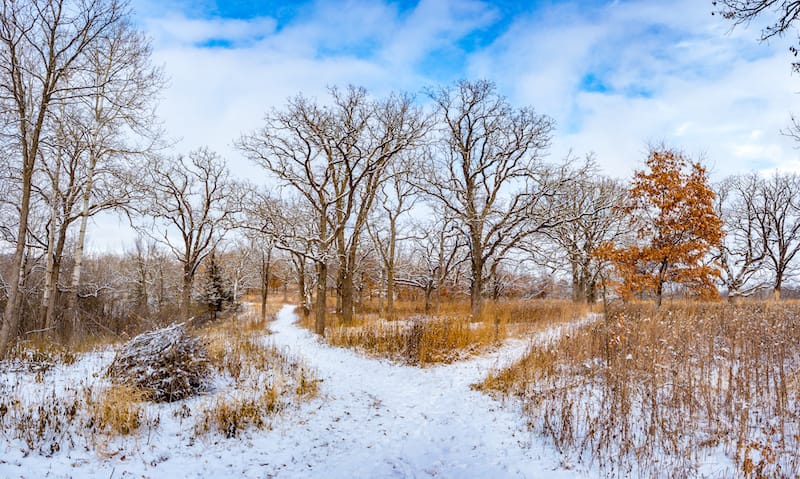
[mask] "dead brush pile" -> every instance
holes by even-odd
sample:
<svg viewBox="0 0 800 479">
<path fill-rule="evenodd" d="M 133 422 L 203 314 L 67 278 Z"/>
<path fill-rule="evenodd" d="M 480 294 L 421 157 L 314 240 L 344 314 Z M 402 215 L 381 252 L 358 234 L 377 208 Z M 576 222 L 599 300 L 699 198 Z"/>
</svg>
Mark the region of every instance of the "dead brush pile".
<svg viewBox="0 0 800 479">
<path fill-rule="evenodd" d="M 108 375 L 114 383 L 131 386 L 147 392 L 147 398 L 156 402 L 172 402 L 192 396 L 202 389 L 206 384 L 210 370 L 205 346 L 201 340 L 189 334 L 184 326 L 177 324 L 167 327 L 138 335 L 121 347 L 107 371 Z"/>
<path fill-rule="evenodd" d="M 533 428 L 551 439 L 554 445 L 572 460 L 596 466 L 607 476 L 678 477 L 798 477 L 800 473 L 800 376 L 797 371 L 800 364 L 800 306 L 793 304 L 746 303 L 740 305 L 679 303 L 664 305 L 659 312 L 649 305 L 631 305 L 610 310 L 605 320 L 588 326 L 544 349 L 534 349 L 518 363 L 487 378 L 482 388 L 520 398 Z M 730 460 L 726 471 L 702 469 L 706 455 L 724 455 Z"/>
</svg>

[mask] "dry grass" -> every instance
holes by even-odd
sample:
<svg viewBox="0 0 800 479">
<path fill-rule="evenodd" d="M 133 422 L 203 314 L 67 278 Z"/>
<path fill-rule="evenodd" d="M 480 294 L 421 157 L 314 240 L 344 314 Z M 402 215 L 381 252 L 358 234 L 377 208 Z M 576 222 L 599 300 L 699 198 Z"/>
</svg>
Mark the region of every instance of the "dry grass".
<svg viewBox="0 0 800 479">
<path fill-rule="evenodd" d="M 122 447 L 138 447 L 140 435 L 158 430 L 162 416 L 176 418 L 189 436 L 219 434 L 229 437 L 238 436 L 249 429 L 267 427 L 277 413 L 316 396 L 318 383 L 314 371 L 292 355 L 269 344 L 267 321 L 261 321 L 257 309 L 243 316 L 205 325 L 196 332 L 208 347 L 208 360 L 214 372 L 212 390 L 206 392 L 205 400 L 179 401 L 163 406 L 153 405 L 148 390 L 124 384 L 110 384 L 103 374 L 102 360 L 87 370 L 87 377 L 80 377 L 75 383 L 58 386 L 55 375 L 67 374 L 70 367 L 79 357 L 58 347 L 27 344 L 15 353 L 15 359 L 3 365 L 14 370 L 9 373 L 0 370 L 0 438 L 16 442 L 24 451 L 49 456 L 65 448 L 86 448 L 104 456 L 120 453 Z M 114 440 L 123 436 L 131 436 L 129 443 Z M 87 367 L 87 363 L 82 361 L 74 367 Z"/>
<path fill-rule="evenodd" d="M 432 318 L 416 317 L 408 320 L 387 322 L 379 320 L 366 321 L 360 325 L 350 326 L 339 324 L 329 328 L 326 334 L 326 340 L 333 345 L 362 349 L 375 356 L 391 358 L 415 365 L 445 362 L 451 362 L 471 353 L 481 350 L 496 343 L 498 338 L 493 325 L 480 322 L 473 323 L 465 319 Z"/>
<path fill-rule="evenodd" d="M 203 329 L 202 334 L 206 340 L 210 363 L 229 383 L 234 393 L 230 395 L 220 395 L 200 407 L 194 430 L 197 435 L 212 432 L 220 433 L 228 437 L 235 437 L 248 428 L 262 429 L 269 426 L 269 418 L 291 404 L 297 404 L 316 395 L 318 382 L 313 371 L 300 360 L 266 342 L 264 336 L 267 331 L 267 324 L 275 316 L 270 313 L 262 323 L 258 309 L 253 309 L 235 322 L 230 321 L 209 326 Z"/>
<path fill-rule="evenodd" d="M 147 422 L 147 415 L 142 403 L 147 399 L 149 392 L 143 389 L 125 385 L 114 385 L 102 391 L 95 397 L 89 397 L 86 406 L 89 416 L 89 424 L 99 431 L 112 435 L 127 435 L 137 432 Z"/>
<path fill-rule="evenodd" d="M 59 364 L 69 365 L 74 364 L 77 358 L 76 353 L 60 344 L 50 341 L 36 338 L 36 340 L 25 341 L 21 341 L 15 344 L 8 356 L 7 361 L 11 370 L 34 372 L 40 374 L 44 374 Z"/>
<path fill-rule="evenodd" d="M 200 417 L 195 425 L 195 434 L 204 434 L 213 431 L 223 434 L 227 438 L 237 437 L 244 430 L 250 427 L 262 429 L 268 426 L 268 418 L 281 408 L 280 393 L 276 388 L 268 388 L 259 394 L 231 397 L 221 397 L 217 399 L 208 407 L 203 409 Z"/>
<path fill-rule="evenodd" d="M 800 325 L 797 321 L 800 311 L 797 304 L 746 303 L 742 305 L 685 303 L 671 303 L 656 311 L 648 304 L 635 304 L 609 311 L 605 320 L 577 331 L 548 348 L 535 349 L 515 365 L 491 375 L 481 387 L 521 398 L 532 427 L 550 438 L 567 457 L 595 465 L 607 476 L 684 477 L 710 473 L 699 469 L 706 454 L 724 454 L 731 459 L 730 477 L 797 477 L 800 472 L 800 418 L 797 412 L 800 401 Z"/>
<path fill-rule="evenodd" d="M 87 448 L 93 447 L 99 450 L 113 438 L 135 434 L 143 430 L 158 427 L 159 417 L 148 413 L 144 403 L 147 392 L 127 386 L 113 386 L 102 388 L 81 384 L 68 387 L 58 393 L 53 390 L 38 396 L 25 396 L 13 387 L 3 392 L 0 402 L 0 430 L 5 438 L 22 442 L 25 451 L 49 456 L 61 450 L 63 444 L 73 445 L 83 442 Z"/>
<path fill-rule="evenodd" d="M 552 325 L 575 320 L 587 314 L 591 309 L 587 306 L 556 300 L 516 300 L 486 303 L 481 318 L 471 318 L 469 303 L 464 301 L 442 303 L 439 316 L 431 317 L 422 316 L 419 312 L 424 310 L 424 304 L 399 301 L 395 321 L 385 321 L 376 313 L 358 314 L 352 323 L 345 324 L 335 317 L 329 317 L 326 333 L 326 340 L 333 345 L 360 349 L 374 356 L 388 358 L 414 365 L 447 363 L 477 354 L 497 345 L 508 337 L 529 335 Z M 303 327 L 313 330 L 313 312 L 309 317 L 301 320 Z"/>
</svg>

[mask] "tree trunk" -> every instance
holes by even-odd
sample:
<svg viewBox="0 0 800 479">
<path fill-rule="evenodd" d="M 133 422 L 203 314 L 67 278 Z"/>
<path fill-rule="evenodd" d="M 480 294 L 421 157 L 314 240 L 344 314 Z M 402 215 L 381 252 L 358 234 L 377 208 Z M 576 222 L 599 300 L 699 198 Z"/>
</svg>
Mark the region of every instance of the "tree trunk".
<svg viewBox="0 0 800 479">
<path fill-rule="evenodd" d="M 483 303 L 483 274 L 484 264 L 482 244 L 482 232 L 483 222 L 472 220 L 470 227 L 470 239 L 471 243 L 470 247 L 471 265 L 471 282 L 470 299 L 472 316 L 473 320 L 477 320 L 481 319 Z"/>
<path fill-rule="evenodd" d="M 387 294 L 386 315 L 388 320 L 392 320 L 395 319 L 394 304 L 394 292 L 395 286 L 394 271 L 394 267 L 389 267 L 391 268 L 387 268 L 386 289 Z"/>
<path fill-rule="evenodd" d="M 342 320 L 344 324 L 351 324 L 353 320 L 354 308 L 354 285 L 352 272 L 348 270 L 342 275 L 340 287 L 341 307 Z"/>
<path fill-rule="evenodd" d="M 665 258 L 660 265 L 659 272 L 656 279 L 657 283 L 656 288 L 656 308 L 659 310 L 662 304 L 663 288 L 666 279 L 666 275 L 669 265 Z"/>
<path fill-rule="evenodd" d="M 305 260 L 298 255 L 296 264 L 297 268 L 298 297 L 304 316 L 308 316 L 310 312 L 310 306 L 306 289 L 305 280 Z"/>
<path fill-rule="evenodd" d="M 481 318 L 483 306 L 483 299 L 482 295 L 483 289 L 483 274 L 482 276 L 483 266 L 479 258 L 473 258 L 472 263 L 472 280 L 470 294 L 470 296 L 472 317 L 475 321 Z"/>
<path fill-rule="evenodd" d="M 73 317 L 73 323 L 78 320 L 77 302 L 81 277 L 86 233 L 89 214 L 89 206 L 91 194 L 93 186 L 94 173 L 97 160 L 94 151 L 90 151 L 90 160 L 88 176 L 85 189 L 82 200 L 82 205 L 79 234 L 76 243 L 74 257 L 74 265 L 69 289 L 70 293 L 68 301 L 67 309 Z"/>
<path fill-rule="evenodd" d="M 30 208 L 31 184 L 33 169 L 33 162 L 24 159 L 25 166 L 22 173 L 22 194 L 20 203 L 18 232 L 9 281 L 9 293 L 3 317 L 3 324 L 0 330 L 0 359 L 5 358 L 10 347 L 11 342 L 15 337 L 21 321 L 19 294 L 24 278 L 22 272 L 25 249 L 26 245 L 28 220 Z"/>
<path fill-rule="evenodd" d="M 426 287 L 424 290 L 424 299 L 425 309 L 424 311 L 426 316 L 430 314 L 431 308 L 431 297 L 433 290 L 434 289 L 430 287 Z"/>
<path fill-rule="evenodd" d="M 56 329 L 56 309 L 59 292 L 58 289 L 58 283 L 60 275 L 60 268 L 63 258 L 63 252 L 68 231 L 68 224 L 62 224 L 59 228 L 58 236 L 54 236 L 55 244 L 52 252 L 49 290 L 45 313 L 45 329 L 52 332 Z M 73 332 L 77 331 L 77 322 L 72 325 Z"/>
<path fill-rule="evenodd" d="M 272 251 L 270 247 L 265 256 L 264 251 L 262 251 L 261 272 L 262 279 L 261 296 L 261 320 L 262 322 L 266 320 L 267 312 L 267 308 L 268 292 L 270 280 L 271 256 Z"/>
<path fill-rule="evenodd" d="M 137 272 L 140 291 L 138 291 L 137 304 L 137 314 L 146 317 L 149 315 L 149 295 L 147 283 L 147 267 L 144 256 L 141 251 L 137 251 Z M 73 307 L 69 310 L 73 313 L 73 318 L 78 318 L 77 305 L 78 290 L 72 290 L 70 293 L 70 301 L 73 302 Z M 73 274 L 73 280 L 75 278 Z"/>
<path fill-rule="evenodd" d="M 336 290 L 336 299 L 335 310 L 336 314 L 341 314 L 342 310 L 342 289 L 343 279 L 341 271 L 343 270 L 340 263 L 339 273 L 337 273 Z"/>
<path fill-rule="evenodd" d="M 57 327 L 56 322 L 56 305 L 58 297 L 58 278 L 60 274 L 60 270 L 61 260 L 55 260 L 52 266 L 53 284 L 52 282 L 50 294 L 48 295 L 45 313 L 45 328 L 48 332 L 49 336 L 53 337 L 53 333 Z"/>
<path fill-rule="evenodd" d="M 53 193 L 53 199 L 51 207 L 51 215 L 47 241 L 45 275 L 41 307 L 40 327 L 48 330 L 53 326 L 49 321 L 49 311 L 50 297 L 53 293 L 55 258 L 55 229 L 56 219 L 58 215 L 57 198 L 55 190 Z M 58 177 L 58 169 L 55 174 L 56 182 Z M 52 336 L 50 331 L 46 335 Z"/>
<path fill-rule="evenodd" d="M 435 313 L 437 316 L 440 312 L 441 300 L 441 284 L 440 284 L 436 286 L 435 290 L 436 294 L 435 299 Z"/>
<path fill-rule="evenodd" d="M 187 265 L 184 269 L 182 277 L 182 288 L 181 311 L 181 318 L 185 320 L 189 319 L 190 306 L 191 300 L 191 293 L 193 280 L 191 272 L 188 270 L 189 266 Z"/>
<path fill-rule="evenodd" d="M 327 304 L 327 265 L 323 260 L 317 264 L 317 275 L 318 279 L 316 304 L 315 313 L 315 332 L 319 335 L 324 337 L 325 331 L 325 323 Z"/>
<path fill-rule="evenodd" d="M 781 271 L 776 273 L 775 283 L 773 290 L 773 299 L 778 302 L 781 298 L 781 294 L 783 275 L 783 271 Z"/>
<path fill-rule="evenodd" d="M 656 287 L 656 308 L 658 309 L 660 308 L 662 304 L 663 286 L 663 281 L 659 280 L 658 281 Z"/>
</svg>

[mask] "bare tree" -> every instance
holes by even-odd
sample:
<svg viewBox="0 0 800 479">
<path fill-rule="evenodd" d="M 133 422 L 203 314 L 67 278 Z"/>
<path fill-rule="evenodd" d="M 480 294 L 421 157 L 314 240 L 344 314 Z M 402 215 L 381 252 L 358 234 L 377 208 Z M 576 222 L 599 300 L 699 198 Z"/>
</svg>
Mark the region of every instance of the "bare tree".
<svg viewBox="0 0 800 479">
<path fill-rule="evenodd" d="M 238 146 L 252 159 L 263 166 L 306 202 L 315 219 L 314 259 L 317 272 L 316 332 L 324 334 L 327 304 L 326 293 L 329 255 L 335 251 L 338 267 L 338 290 L 344 321 L 352 320 L 354 288 L 353 283 L 360 239 L 379 187 L 384 180 L 387 166 L 399 154 L 418 142 L 426 131 L 426 122 L 408 96 L 393 96 L 383 101 L 371 100 L 363 88 L 350 87 L 344 91 L 331 89 L 332 106 L 323 107 L 301 96 L 290 100 L 284 111 L 275 110 L 267 117 L 265 126 L 254 134 L 243 136 Z"/>
<path fill-rule="evenodd" d="M 154 219 L 156 224 L 140 224 L 136 226 L 139 231 L 167 247 L 182 266 L 181 316 L 188 319 L 195 275 L 202 261 L 218 244 L 226 232 L 234 226 L 234 218 L 241 206 L 240 194 L 236 184 L 232 181 L 222 159 L 216 153 L 204 148 L 190 152 L 188 157 L 180 156 L 171 160 L 155 159 L 147 169 L 146 186 L 149 198 L 141 210 Z"/>
<path fill-rule="evenodd" d="M 775 299 L 780 299 L 783 283 L 792 272 L 795 258 L 800 250 L 800 198 L 797 193 L 800 189 L 800 175 L 776 173 L 770 177 L 759 179 L 758 184 L 758 192 L 755 198 L 755 218 L 759 223 L 759 228 L 767 263 L 774 274 L 773 281 L 773 290 Z"/>
<path fill-rule="evenodd" d="M 421 189 L 446 209 L 456 219 L 469 247 L 471 274 L 470 296 L 473 316 L 478 318 L 482 311 L 484 283 L 492 277 L 487 265 L 496 264 L 524 238 L 553 224 L 554 218 L 540 211 L 541 199 L 558 193 L 562 177 L 542 161 L 549 144 L 553 125 L 549 118 L 538 114 L 531 108 L 514 109 L 496 90 L 494 84 L 486 81 L 470 82 L 462 81 L 451 87 L 430 91 L 429 95 L 436 104 L 439 124 L 437 149 L 430 155 L 430 163 L 419 182 Z"/>
<path fill-rule="evenodd" d="M 413 208 L 417 200 L 416 189 L 411 181 L 414 165 L 409 161 L 395 163 L 389 167 L 388 179 L 379 189 L 377 205 L 372 219 L 366 225 L 373 244 L 378 253 L 385 276 L 386 300 L 386 313 L 387 319 L 394 319 L 394 304 L 396 267 L 398 256 L 398 244 L 413 237 L 403 233 L 401 221 L 404 215 L 408 214 Z"/>
<path fill-rule="evenodd" d="M 399 285 L 421 289 L 424 295 L 425 313 L 439 313 L 441 298 L 441 290 L 454 270 L 466 260 L 468 256 L 465 251 L 467 244 L 464 238 L 457 229 L 457 223 L 446 210 L 433 213 L 436 219 L 416 225 L 414 233 L 409 239 L 411 244 L 405 266 L 398 270 L 396 280 Z M 431 303 L 435 292 L 435 303 Z"/>
<path fill-rule="evenodd" d="M 217 258 L 223 276 L 229 281 L 232 304 L 237 305 L 247 290 L 261 287 L 261 275 L 258 266 L 258 262 L 253 260 L 261 255 L 261 235 L 245 234 L 225 243 L 217 249 Z"/>
<path fill-rule="evenodd" d="M 599 246 L 605 241 L 615 241 L 625 233 L 624 215 L 620 207 L 623 204 L 627 189 L 621 182 L 608 178 L 595 178 L 591 174 L 587 176 L 578 171 L 565 196 L 559 198 L 552 208 L 559 208 L 567 215 L 575 220 L 561 223 L 550 229 L 546 229 L 542 232 L 559 247 L 566 257 L 572 282 L 573 300 L 591 303 L 596 300 L 604 262 L 595 254 Z M 535 235 L 529 243 L 539 244 L 541 238 Z"/>
<path fill-rule="evenodd" d="M 757 18 L 767 15 L 772 16 L 771 23 L 762 30 L 759 37 L 760 41 L 767 41 L 771 38 L 778 36 L 783 36 L 786 32 L 791 30 L 800 16 L 800 1 L 794 0 L 715 0 L 711 2 L 715 9 L 711 14 L 718 14 L 737 25 L 748 24 Z M 798 49 L 795 45 L 789 48 L 793 55 L 798 55 Z M 793 66 L 796 72 L 800 68 L 800 64 L 794 62 Z"/>
<path fill-rule="evenodd" d="M 718 214 L 723 221 L 724 237 L 715 256 L 721 268 L 722 284 L 727 290 L 728 298 L 732 300 L 750 295 L 765 285 L 766 280 L 763 276 L 766 254 L 761 228 L 766 222 L 764 208 L 758 206 L 758 199 L 763 179 L 754 173 L 744 176 L 735 176 L 727 178 L 716 187 Z"/>
<path fill-rule="evenodd" d="M 127 22 L 121 22 L 98 39 L 98 47 L 91 50 L 86 60 L 86 74 L 92 86 L 77 106 L 76 134 L 72 139 L 84 145 L 83 161 L 85 170 L 81 188 L 80 223 L 74 254 L 74 264 L 69 287 L 71 294 L 68 308 L 77 319 L 76 302 L 79 292 L 88 219 L 100 210 L 91 200 L 98 196 L 111 206 L 122 206 L 129 198 L 130 192 L 125 190 L 126 181 L 120 179 L 120 173 L 133 168 L 157 147 L 162 133 L 155 121 L 155 100 L 165 83 L 161 70 L 150 63 L 151 49 L 150 42 Z"/>
<path fill-rule="evenodd" d="M 125 20 L 128 14 L 124 4 L 115 0 L 72 1 L 68 0 L 36 0 L 22 1 L 4 0 L 0 12 L 0 114 L 3 118 L 3 136 L 8 148 L 16 151 L 21 161 L 19 168 L 19 211 L 13 266 L 8 282 L 10 286 L 0 333 L 0 357 L 4 357 L 20 323 L 19 298 L 28 227 L 34 172 L 39 155 L 40 142 L 47 118 L 57 104 L 73 101 L 87 93 L 87 84 L 81 72 L 87 53 L 98 46 L 98 38 Z"/>
</svg>

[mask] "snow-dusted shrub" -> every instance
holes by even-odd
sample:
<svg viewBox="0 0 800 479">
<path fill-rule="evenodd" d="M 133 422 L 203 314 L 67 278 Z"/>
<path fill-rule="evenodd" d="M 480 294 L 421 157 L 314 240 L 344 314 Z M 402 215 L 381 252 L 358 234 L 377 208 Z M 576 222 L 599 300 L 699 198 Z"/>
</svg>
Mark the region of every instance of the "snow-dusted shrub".
<svg viewBox="0 0 800 479">
<path fill-rule="evenodd" d="M 107 373 L 115 383 L 133 386 L 146 391 L 149 399 L 158 402 L 170 402 L 186 398 L 195 394 L 203 388 L 210 373 L 209 362 L 205 346 L 202 340 L 189 334 L 181 324 L 175 324 L 165 328 L 141 334 L 135 337 L 122 347 L 109 367 Z"/>
</svg>

